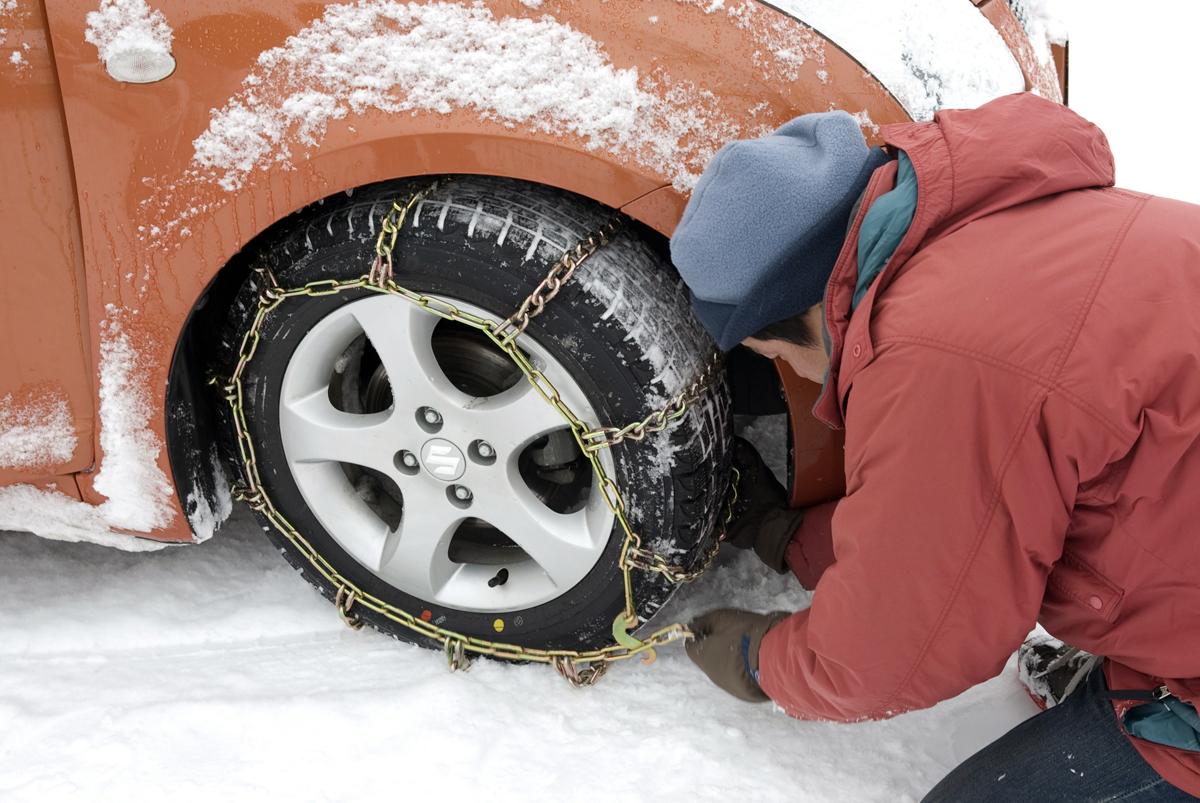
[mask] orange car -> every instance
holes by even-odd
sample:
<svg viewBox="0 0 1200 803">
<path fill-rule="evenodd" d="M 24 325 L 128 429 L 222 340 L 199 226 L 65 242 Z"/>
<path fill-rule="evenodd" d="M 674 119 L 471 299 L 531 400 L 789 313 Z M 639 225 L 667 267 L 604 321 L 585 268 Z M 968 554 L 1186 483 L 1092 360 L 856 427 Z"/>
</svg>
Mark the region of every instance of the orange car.
<svg viewBox="0 0 1200 803">
<path fill-rule="evenodd" d="M 687 296 L 669 265 L 666 244 L 694 182 L 721 143 L 762 134 L 801 112 L 839 108 L 856 114 L 869 138 L 883 125 L 1025 89 L 1065 98 L 1065 48 L 1051 45 L 1036 3 L 996 0 L 525 0 L 311 3 L 228 0 L 0 0 L 0 222 L 6 254 L 0 308 L 0 527 L 135 550 L 206 540 L 230 513 L 234 488 L 249 500 L 286 556 L 352 620 L 463 649 L 554 658 L 554 651 L 637 649 L 626 633 L 655 613 L 685 571 L 709 554 L 728 501 L 731 412 L 754 414 L 791 409 L 792 502 L 799 505 L 838 494 L 840 443 L 806 414 L 816 388 L 740 354 L 716 377 L 705 374 L 714 347 L 690 316 Z"/>
</svg>

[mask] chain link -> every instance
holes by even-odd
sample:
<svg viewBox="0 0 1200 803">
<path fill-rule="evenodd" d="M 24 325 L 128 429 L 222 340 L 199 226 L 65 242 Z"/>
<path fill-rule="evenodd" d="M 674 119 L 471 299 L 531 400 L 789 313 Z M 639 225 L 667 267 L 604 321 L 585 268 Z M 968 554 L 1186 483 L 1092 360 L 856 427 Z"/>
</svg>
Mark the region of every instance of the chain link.
<svg viewBox="0 0 1200 803">
<path fill-rule="evenodd" d="M 335 599 L 335 606 L 340 617 L 347 626 L 354 630 L 360 630 L 364 624 L 363 620 L 351 612 L 358 592 L 346 586 L 340 586 L 337 591 Z"/>
<path fill-rule="evenodd" d="M 640 622 L 633 596 L 632 569 L 661 574 L 673 584 L 693 581 L 708 568 L 716 554 L 733 511 L 737 481 L 736 470 L 719 533 L 691 568 L 680 567 L 644 548 L 626 515 L 623 497 L 615 481 L 607 473 L 597 452 L 627 440 L 639 440 L 682 419 L 691 407 L 719 378 L 720 361 L 714 358 L 698 378 L 661 409 L 625 427 L 590 427 L 571 410 L 552 381 L 535 367 L 515 341 L 587 258 L 612 239 L 621 224 L 614 219 L 564 254 L 514 314 L 500 323 L 459 309 L 451 303 L 404 288 L 393 281 L 391 255 L 404 220 L 410 210 L 436 187 L 436 183 L 413 195 L 404 204 L 394 203 L 383 219 L 371 272 L 354 280 L 320 280 L 295 288 L 282 288 L 266 265 L 256 268 L 260 285 L 258 309 L 240 345 L 234 370 L 223 391 L 230 406 L 244 481 L 235 494 L 269 521 L 334 589 L 337 612 L 350 627 L 362 627 L 361 610 L 377 614 L 442 645 L 451 669 L 466 669 L 475 654 L 510 660 L 550 664 L 574 686 L 588 686 L 598 682 L 611 662 L 642 656 L 647 663 L 653 660 L 655 648 L 692 636 L 686 625 L 676 624 L 658 629 L 640 641 L 629 634 Z M 332 295 L 354 290 L 400 296 L 432 314 L 479 329 L 513 361 L 536 391 L 563 416 L 592 468 L 600 493 L 622 529 L 624 541 L 618 562 L 624 585 L 624 607 L 612 625 L 615 644 L 589 651 L 542 649 L 486 640 L 444 629 L 365 592 L 339 573 L 279 511 L 264 490 L 244 407 L 243 373 L 258 349 L 261 330 L 268 316 L 289 299 Z"/>
<path fill-rule="evenodd" d="M 376 256 L 367 278 L 369 283 L 385 288 L 393 276 L 393 251 L 398 236 L 410 210 L 437 188 L 439 182 L 435 181 L 423 189 L 411 195 L 403 205 L 394 201 L 391 208 L 381 220 L 380 232 L 376 242 Z"/>
<path fill-rule="evenodd" d="M 544 311 L 545 304 L 554 298 L 583 262 L 612 239 L 621 227 L 621 218 L 612 218 L 599 229 L 586 237 L 573 248 L 568 250 L 550 270 L 546 276 L 522 303 L 516 312 L 500 324 L 496 332 L 502 343 L 511 344 L 525 331 L 532 319 Z"/>
<path fill-rule="evenodd" d="M 666 405 L 652 412 L 643 419 L 621 427 L 602 427 L 590 430 L 582 435 L 586 452 L 596 452 L 604 448 L 610 448 L 626 440 L 641 441 L 649 434 L 664 431 L 686 415 L 690 405 L 703 396 L 705 392 L 719 381 L 724 364 L 720 355 L 714 355 L 696 380 L 668 401 Z"/>
<path fill-rule="evenodd" d="M 558 656 L 552 660 L 552 665 L 558 673 L 574 687 L 581 688 L 595 685 L 605 674 L 610 664 L 606 662 L 598 662 L 584 665 L 569 656 Z"/>
</svg>

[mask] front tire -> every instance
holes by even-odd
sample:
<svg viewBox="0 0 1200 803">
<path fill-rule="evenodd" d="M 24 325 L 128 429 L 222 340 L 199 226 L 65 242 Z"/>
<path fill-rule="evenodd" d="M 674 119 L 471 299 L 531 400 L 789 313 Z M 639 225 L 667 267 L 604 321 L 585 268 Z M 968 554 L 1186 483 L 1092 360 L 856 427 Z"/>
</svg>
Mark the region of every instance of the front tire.
<svg viewBox="0 0 1200 803">
<path fill-rule="evenodd" d="M 453 632 L 530 647 L 589 651 L 611 643 L 611 621 L 623 609 L 624 587 L 618 562 L 624 534 L 598 494 L 590 468 L 551 407 L 540 399 L 504 354 L 463 325 L 443 322 L 404 299 L 360 290 L 286 300 L 264 321 L 259 348 L 242 375 L 246 416 L 265 493 L 305 540 L 347 580 L 378 599 Z M 642 418 L 699 375 L 714 347 L 691 315 L 686 292 L 670 266 L 628 221 L 613 240 L 588 259 L 522 337 L 521 344 L 589 424 L 621 424 Z M 449 299 L 497 321 L 511 313 L 564 252 L 610 219 L 612 211 L 561 191 L 496 179 L 461 177 L 443 181 L 408 217 L 393 252 L 399 285 Z M 686 566 L 710 543 L 728 489 L 730 432 L 727 388 L 717 385 L 671 430 L 604 451 L 603 460 L 624 496 L 629 520 L 648 548 Z M 257 256 L 286 289 L 326 279 L 353 279 L 368 272 L 380 215 L 428 182 L 408 181 L 375 185 L 303 210 L 284 222 Z M 635 597 L 641 621 L 649 619 L 674 590 L 661 576 L 634 571 Z M 237 343 L 251 323 L 260 289 L 253 278 L 244 285 L 228 322 L 227 341 Z M 286 557 L 331 600 L 336 592 L 287 537 L 267 527 Z M 374 627 L 410 640 L 413 631 L 375 612 L 363 612 Z"/>
</svg>

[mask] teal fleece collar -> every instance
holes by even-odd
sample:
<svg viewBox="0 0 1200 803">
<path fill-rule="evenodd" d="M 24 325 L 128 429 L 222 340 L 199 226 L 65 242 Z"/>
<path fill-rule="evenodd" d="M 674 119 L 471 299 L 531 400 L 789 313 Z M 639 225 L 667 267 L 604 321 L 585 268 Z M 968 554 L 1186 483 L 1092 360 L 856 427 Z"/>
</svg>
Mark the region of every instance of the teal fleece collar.
<svg viewBox="0 0 1200 803">
<path fill-rule="evenodd" d="M 896 185 L 892 190 L 878 198 L 871 206 L 861 224 L 858 241 L 858 272 L 856 286 L 851 305 L 851 310 L 856 308 L 872 284 L 893 254 L 911 225 L 918 198 L 916 173 L 907 155 L 902 150 L 899 154 Z"/>
</svg>

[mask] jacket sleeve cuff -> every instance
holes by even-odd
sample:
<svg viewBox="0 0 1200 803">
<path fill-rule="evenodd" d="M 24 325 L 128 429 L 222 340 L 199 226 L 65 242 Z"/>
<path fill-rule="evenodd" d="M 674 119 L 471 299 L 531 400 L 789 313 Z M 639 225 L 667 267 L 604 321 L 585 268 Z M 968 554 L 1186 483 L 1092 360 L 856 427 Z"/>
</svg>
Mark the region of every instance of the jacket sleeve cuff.
<svg viewBox="0 0 1200 803">
<path fill-rule="evenodd" d="M 835 562 L 832 537 L 832 518 L 839 502 L 835 501 L 806 509 L 803 519 L 787 548 L 785 555 L 785 561 L 804 589 L 814 590 L 823 572 Z"/>
<path fill-rule="evenodd" d="M 806 683 L 803 676 L 794 670 L 792 649 L 797 632 L 803 641 L 809 611 L 802 610 L 777 623 L 765 633 L 759 644 L 756 682 L 761 690 L 790 716 L 802 719 L 823 719 L 813 706 L 805 705 L 810 692 L 802 685 Z"/>
</svg>

